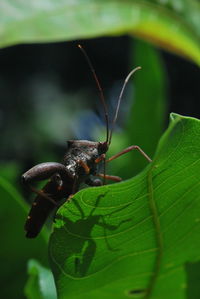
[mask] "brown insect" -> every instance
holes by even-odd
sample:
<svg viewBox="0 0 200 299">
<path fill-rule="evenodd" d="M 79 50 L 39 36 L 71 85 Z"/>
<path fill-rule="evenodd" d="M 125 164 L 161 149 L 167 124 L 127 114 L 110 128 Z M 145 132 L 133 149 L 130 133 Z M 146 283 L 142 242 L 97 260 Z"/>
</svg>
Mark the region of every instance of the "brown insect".
<svg viewBox="0 0 200 299">
<path fill-rule="evenodd" d="M 106 140 L 103 142 L 96 142 L 85 140 L 69 140 L 67 150 L 62 163 L 52 162 L 47 162 L 36 165 L 22 175 L 22 181 L 27 186 L 37 195 L 33 202 L 33 203 L 25 224 L 26 237 L 33 238 L 37 236 L 50 213 L 54 208 L 59 206 L 64 198 L 68 199 L 79 190 L 80 183 L 85 183 L 90 186 L 101 186 L 105 180 L 112 180 L 117 182 L 122 181 L 120 177 L 105 174 L 105 164 L 124 154 L 136 149 L 151 163 L 151 160 L 143 151 L 139 146 L 135 145 L 130 146 L 106 160 L 106 154 L 109 148 L 112 138 L 113 129 L 116 122 L 122 97 L 126 85 L 133 73 L 140 69 L 140 67 L 135 68 L 130 72 L 125 80 L 119 96 L 114 117 L 110 128 L 109 123 L 108 112 L 102 89 L 93 67 L 84 49 L 79 44 L 79 47 L 83 53 L 89 65 L 97 85 L 104 111 L 106 126 Z M 35 189 L 31 184 L 45 179 L 49 179 L 45 186 L 40 190 Z M 104 172 L 100 174 L 99 170 L 102 163 L 104 167 Z"/>
</svg>

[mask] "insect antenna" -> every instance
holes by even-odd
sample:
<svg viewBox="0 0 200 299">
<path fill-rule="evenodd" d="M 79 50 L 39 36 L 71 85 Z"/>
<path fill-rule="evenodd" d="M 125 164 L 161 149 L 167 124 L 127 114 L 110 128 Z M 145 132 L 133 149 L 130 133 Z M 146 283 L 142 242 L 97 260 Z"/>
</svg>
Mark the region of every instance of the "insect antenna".
<svg viewBox="0 0 200 299">
<path fill-rule="evenodd" d="M 134 68 L 128 75 L 125 80 L 120 93 L 117 103 L 117 105 L 115 113 L 113 120 L 111 124 L 110 134 L 108 140 L 108 145 L 110 145 L 112 138 L 112 136 L 115 124 L 117 119 L 120 106 L 122 97 L 124 92 L 124 90 L 130 78 L 136 71 L 141 69 L 140 65 L 139 67 Z"/>
<path fill-rule="evenodd" d="M 105 119 L 106 127 L 106 141 L 104 142 L 108 143 L 109 137 L 109 124 L 108 109 L 106 104 L 104 95 L 103 90 L 100 84 L 99 80 L 97 76 L 94 68 L 86 52 L 83 47 L 79 44 L 78 46 L 84 55 L 92 73 L 98 88 L 100 95 L 100 99 L 103 105 Z"/>
</svg>

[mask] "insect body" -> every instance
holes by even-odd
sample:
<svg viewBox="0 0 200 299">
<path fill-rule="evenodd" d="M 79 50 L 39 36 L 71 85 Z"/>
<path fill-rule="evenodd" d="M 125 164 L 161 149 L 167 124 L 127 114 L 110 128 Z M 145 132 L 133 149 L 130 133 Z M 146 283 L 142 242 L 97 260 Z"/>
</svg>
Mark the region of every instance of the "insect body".
<svg viewBox="0 0 200 299">
<path fill-rule="evenodd" d="M 49 162 L 38 164 L 23 174 L 22 178 L 24 183 L 29 185 L 32 182 L 50 178 L 50 180 L 40 192 L 31 186 L 30 187 L 33 192 L 37 193 L 37 196 L 34 201 L 25 225 L 25 228 L 27 232 L 26 237 L 33 238 L 38 234 L 50 212 L 55 208 L 64 197 L 66 198 L 75 193 L 79 188 L 80 184 L 84 182 L 89 185 L 94 186 L 102 185 L 102 182 L 98 179 L 94 179 L 92 176 L 98 175 L 99 164 L 104 158 L 105 153 L 107 150 L 107 143 L 95 142 L 84 140 L 72 140 L 68 142 L 68 149 L 64 158 L 63 163 Z"/>
<path fill-rule="evenodd" d="M 134 149 L 139 150 L 144 157 L 151 163 L 151 160 L 139 147 L 134 145 L 127 148 L 107 160 L 106 160 L 105 156 L 111 142 L 113 128 L 116 121 L 123 92 L 126 84 L 131 76 L 138 68 L 134 69 L 127 77 L 122 88 L 118 101 L 116 110 L 111 129 L 109 131 L 109 125 L 107 109 L 102 90 L 92 65 L 87 55 L 81 46 L 79 46 L 83 52 L 88 62 L 100 92 L 101 100 L 104 107 L 107 131 L 106 141 L 102 142 L 96 142 L 84 140 L 72 140 L 68 141 L 68 148 L 63 160 L 63 163 L 49 162 L 39 164 L 35 166 L 22 175 L 23 183 L 29 187 L 37 195 L 33 203 L 25 225 L 26 235 L 29 238 L 33 238 L 37 236 L 50 213 L 55 207 L 59 205 L 64 198 L 70 198 L 70 196 L 77 192 L 81 183 L 85 183 L 91 186 L 98 186 L 102 185 L 102 181 L 98 177 L 115 181 L 121 181 L 121 177 L 105 175 L 105 163 L 110 161 Z M 38 190 L 31 186 L 32 182 L 44 180 L 45 179 L 50 179 L 48 181 L 42 190 Z M 99 173 L 101 164 L 104 164 L 104 173 Z"/>
</svg>

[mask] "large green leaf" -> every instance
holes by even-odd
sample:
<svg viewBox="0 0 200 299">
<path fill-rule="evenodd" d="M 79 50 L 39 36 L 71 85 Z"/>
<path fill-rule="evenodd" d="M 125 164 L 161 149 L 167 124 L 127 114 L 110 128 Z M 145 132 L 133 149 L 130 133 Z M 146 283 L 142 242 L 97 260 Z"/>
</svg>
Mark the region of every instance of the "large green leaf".
<svg viewBox="0 0 200 299">
<path fill-rule="evenodd" d="M 193 60 L 200 65 L 199 27 L 199 23 L 196 22 L 194 26 L 182 15 L 172 11 L 166 7 L 147 1 L 131 0 L 127 1 L 115 0 L 76 0 L 72 1 L 68 0 L 60 0 L 56 1 L 50 0 L 43 1 L 37 0 L 31 2 L 23 0 L 10 1 L 6 0 L 2 0 L 0 4 L 0 43 L 1 47 L 19 43 L 59 41 L 110 35 L 115 35 L 130 34 L 150 41 L 155 44 Z M 200 11 L 198 6 L 195 11 Z"/>
<path fill-rule="evenodd" d="M 141 298 L 173 298 L 177 299 L 185 297 L 189 292 L 187 285 L 188 276 L 191 271 L 187 272 L 189 263 L 198 261 L 200 257 L 200 238 L 200 180 L 200 120 L 172 114 L 170 126 L 160 141 L 153 161 L 142 173 L 131 179 L 121 183 L 95 188 L 88 188 L 76 194 L 70 203 L 64 204 L 58 211 L 54 232 L 51 237 L 49 250 L 51 263 L 57 287 L 59 298 L 125 298 L 132 295 Z M 200 297 L 190 297 L 194 299 Z"/>
<path fill-rule="evenodd" d="M 1 207 L 0 211 L 1 229 L 0 263 L 1 267 L 0 275 L 1 287 L 1 298 L 23 298 L 23 290 L 27 276 L 26 272 L 27 262 L 30 258 L 37 258 L 44 263 L 48 265 L 47 256 L 47 243 L 42 232 L 39 238 L 32 240 L 25 238 L 24 224 L 28 213 L 28 208 L 19 194 L 11 184 L 0 176 L 0 185 Z"/>
</svg>

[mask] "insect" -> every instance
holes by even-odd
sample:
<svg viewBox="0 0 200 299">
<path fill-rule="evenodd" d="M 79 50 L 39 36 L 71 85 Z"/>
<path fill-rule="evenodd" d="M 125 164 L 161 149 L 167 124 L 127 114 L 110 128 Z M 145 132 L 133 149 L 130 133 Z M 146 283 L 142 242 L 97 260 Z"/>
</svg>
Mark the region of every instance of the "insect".
<svg viewBox="0 0 200 299">
<path fill-rule="evenodd" d="M 106 125 L 106 140 L 102 142 L 97 142 L 85 140 L 69 140 L 67 150 L 62 163 L 50 162 L 41 163 L 30 169 L 22 175 L 22 180 L 23 184 L 30 188 L 32 192 L 36 193 L 36 196 L 34 200 L 25 224 L 26 238 L 33 238 L 37 236 L 52 210 L 59 206 L 64 198 L 68 200 L 77 192 L 81 183 L 84 183 L 90 186 L 101 186 L 105 180 L 112 180 L 117 182 L 122 181 L 120 177 L 105 174 L 105 164 L 124 154 L 136 149 L 151 163 L 151 159 L 143 151 L 139 146 L 132 145 L 106 160 L 106 154 L 109 148 L 112 139 L 113 129 L 116 122 L 122 97 L 126 84 L 130 78 L 140 67 L 133 69 L 128 75 L 125 80 L 119 96 L 115 113 L 111 126 L 109 124 L 108 110 L 105 101 L 103 92 L 95 71 L 91 62 L 87 54 L 80 44 L 79 47 L 83 53 L 91 70 L 99 91 L 101 101 L 103 106 Z M 39 190 L 32 186 L 32 183 L 47 179 L 49 180 L 43 188 Z M 100 166 L 104 165 L 104 169 L 103 173 L 99 173 Z"/>
</svg>

